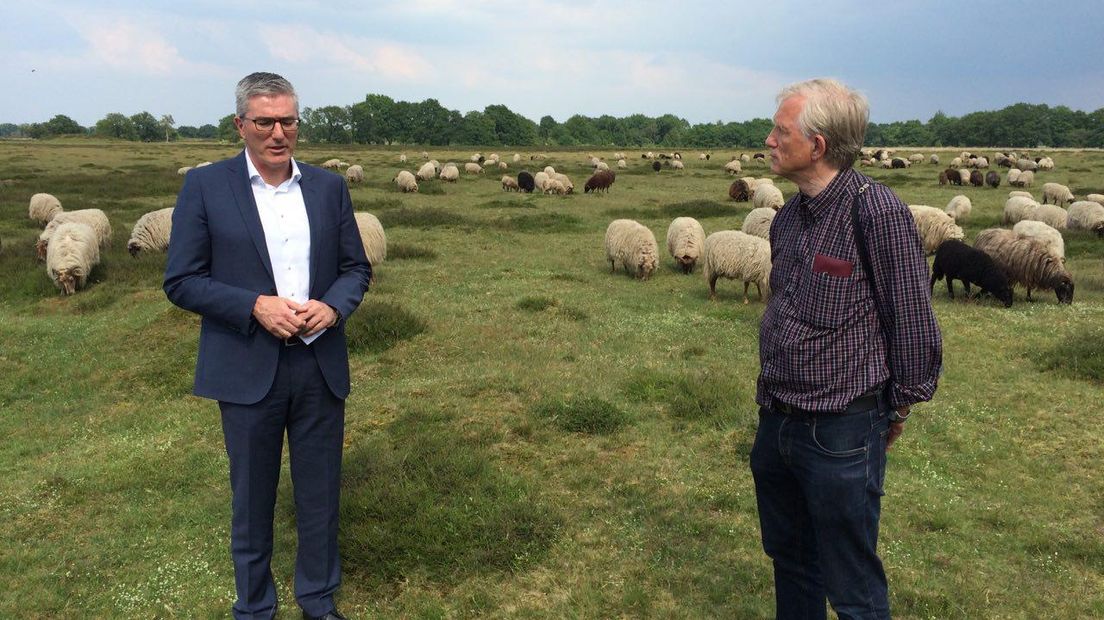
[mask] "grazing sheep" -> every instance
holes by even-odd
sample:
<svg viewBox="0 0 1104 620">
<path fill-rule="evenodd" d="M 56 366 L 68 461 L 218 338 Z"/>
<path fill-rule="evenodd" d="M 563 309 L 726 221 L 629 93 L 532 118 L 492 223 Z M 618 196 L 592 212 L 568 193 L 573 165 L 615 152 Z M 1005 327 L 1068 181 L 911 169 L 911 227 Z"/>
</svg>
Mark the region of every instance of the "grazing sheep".
<svg viewBox="0 0 1104 620">
<path fill-rule="evenodd" d="M 517 180 L 513 177 L 507 175 L 502 177 L 501 182 L 503 191 L 520 191 L 519 185 Z"/>
<path fill-rule="evenodd" d="M 953 239 L 943 242 L 937 249 L 933 263 L 930 289 L 934 288 L 935 282 L 945 277 L 949 296 L 954 300 L 953 279 L 962 280 L 968 300 L 971 296 L 970 284 L 976 284 L 984 291 L 999 299 L 1006 308 L 1012 306 L 1013 294 L 1006 275 L 985 252 L 972 247 L 959 240 Z"/>
<path fill-rule="evenodd" d="M 546 166 L 543 171 L 544 173 L 550 177 L 557 172 L 555 170 L 552 166 Z"/>
<path fill-rule="evenodd" d="M 724 169 L 727 173 L 735 175 L 736 174 L 740 174 L 742 171 L 742 166 L 739 160 L 733 160 L 728 162 L 724 165 Z"/>
<path fill-rule="evenodd" d="M 485 160 L 484 159 L 482 155 L 478 153 L 472 154 L 469 161 L 473 163 L 480 163 Z"/>
<path fill-rule="evenodd" d="M 372 269 L 371 281 L 374 282 L 377 274 L 377 267 L 386 257 L 386 236 L 382 225 L 376 216 L 367 212 L 355 212 L 354 215 L 365 252 Z"/>
<path fill-rule="evenodd" d="M 566 195 L 568 192 L 567 187 L 559 180 L 554 178 L 550 178 L 545 182 L 544 189 L 544 194 Z"/>
<path fill-rule="evenodd" d="M 959 170 L 951 168 L 947 168 L 944 172 L 947 178 L 949 184 L 958 186 L 962 186 L 962 179 L 959 173 Z"/>
<path fill-rule="evenodd" d="M 752 194 L 751 201 L 754 208 L 770 208 L 776 210 L 781 209 L 785 203 L 785 199 L 780 189 L 772 184 L 762 183 L 758 183 Z"/>
<path fill-rule="evenodd" d="M 966 168 L 959 168 L 958 171 L 960 181 L 959 185 L 965 185 L 971 182 L 971 171 Z"/>
<path fill-rule="evenodd" d="M 1061 205 L 1075 202 L 1075 197 L 1067 186 L 1057 183 L 1049 182 L 1043 184 L 1042 189 L 1043 198 L 1042 199 L 1042 204 L 1053 203 L 1051 204 Z"/>
<path fill-rule="evenodd" d="M 1010 168 L 1007 173 L 1006 182 L 1011 186 L 1017 186 L 1019 178 L 1023 171 L 1018 168 Z"/>
<path fill-rule="evenodd" d="M 1052 158 L 1048 157 L 1042 157 L 1038 162 L 1038 170 L 1049 171 L 1054 169 L 1054 163 Z"/>
<path fill-rule="evenodd" d="M 691 273 L 701 253 L 704 243 L 705 236 L 703 227 L 696 219 L 689 217 L 677 217 L 671 223 L 667 232 L 667 247 L 670 254 L 685 274 Z"/>
<path fill-rule="evenodd" d="M 1069 207 L 1068 218 L 1068 229 L 1092 230 L 1097 236 L 1104 236 L 1104 205 L 1094 201 L 1088 200 L 1075 202 Z"/>
<path fill-rule="evenodd" d="M 407 156 L 405 153 L 401 153 L 399 157 L 400 164 L 401 163 L 406 163 L 407 161 Z"/>
<path fill-rule="evenodd" d="M 938 182 L 940 186 L 944 186 L 948 184 L 949 181 L 948 176 L 946 171 L 940 171 L 938 178 Z"/>
<path fill-rule="evenodd" d="M 924 161 L 924 155 L 919 153 L 914 153 L 908 157 L 910 162 L 915 163 L 920 163 Z"/>
<path fill-rule="evenodd" d="M 698 159 L 701 161 L 704 161 L 709 159 L 708 155 L 704 153 L 699 153 Z"/>
<path fill-rule="evenodd" d="M 765 239 L 739 231 L 726 230 L 713 233 L 706 238 L 704 245 L 703 270 L 704 276 L 709 286 L 711 301 L 716 299 L 716 280 L 721 277 L 742 281 L 744 285 L 744 304 L 749 303 L 747 293 L 749 284 L 755 283 L 761 301 L 765 299 L 764 292 L 769 296 L 769 283 L 771 267 L 771 256 L 770 243 Z"/>
<path fill-rule="evenodd" d="M 972 170 L 969 174 L 969 181 L 972 186 L 977 187 L 982 187 L 984 184 L 984 177 L 982 173 L 978 170 Z"/>
<path fill-rule="evenodd" d="M 91 271 L 100 261 L 99 244 L 96 231 L 88 224 L 74 221 L 60 224 L 54 231 L 45 256 L 47 274 L 64 295 L 71 295 L 84 286 Z"/>
<path fill-rule="evenodd" d="M 500 170 L 507 170 L 509 167 L 507 163 L 503 161 L 498 161 L 498 166 Z"/>
<path fill-rule="evenodd" d="M 418 192 L 417 180 L 413 174 L 406 170 L 400 170 L 392 181 L 397 184 L 400 190 L 405 193 L 410 192 Z"/>
<path fill-rule="evenodd" d="M 1084 200 L 1088 201 L 1095 202 L 1104 206 L 1104 194 L 1098 194 L 1092 193 L 1094 194 L 1087 194 Z"/>
<path fill-rule="evenodd" d="M 173 207 L 168 207 L 143 214 L 137 221 L 134 226 L 127 244 L 128 251 L 132 257 L 136 258 L 141 251 L 152 251 L 163 252 L 167 251 L 171 232 Z"/>
<path fill-rule="evenodd" d="M 748 153 L 742 153 L 739 158 L 742 163 L 749 163 L 751 159 L 750 155 L 746 154 Z"/>
<path fill-rule="evenodd" d="M 1021 236 L 1034 238 L 1044 243 L 1049 251 L 1057 258 L 1063 262 L 1065 261 L 1064 246 L 1064 240 L 1060 231 L 1050 226 L 1044 222 L 1031 220 L 1023 220 L 1015 224 L 1012 230 Z"/>
<path fill-rule="evenodd" d="M 466 173 L 475 174 L 484 174 L 484 168 L 478 163 L 473 162 L 465 163 L 464 168 Z"/>
<path fill-rule="evenodd" d="M 545 190 L 548 180 L 550 180 L 550 175 L 543 171 L 539 171 L 534 176 L 535 188 L 543 193 Z"/>
<path fill-rule="evenodd" d="M 961 227 L 955 224 L 955 219 L 943 211 L 936 208 L 924 205 L 908 205 L 913 216 L 922 244 L 927 255 L 934 254 L 940 244 L 949 239 L 964 239 L 964 233 Z"/>
<path fill-rule="evenodd" d="M 456 182 L 459 178 L 459 169 L 455 164 L 450 162 L 444 166 L 440 173 L 439 178 L 447 182 Z"/>
<path fill-rule="evenodd" d="M 1061 206 L 1047 204 L 1041 205 L 1025 214 L 1024 220 L 1029 220 L 1043 222 L 1056 229 L 1062 230 L 1067 228 L 1068 216 L 1068 212 Z"/>
<path fill-rule="evenodd" d="M 620 159 L 617 161 L 617 165 L 619 169 L 627 169 L 627 163 L 625 159 Z"/>
<path fill-rule="evenodd" d="M 660 171 L 661 167 L 661 163 L 658 161 L 654 161 L 652 165 L 652 167 L 653 171 L 657 173 Z"/>
<path fill-rule="evenodd" d="M 981 231 L 977 237 L 975 248 L 987 253 L 1004 272 L 1011 287 L 1021 283 L 1027 290 L 1026 300 L 1032 301 L 1031 293 L 1033 289 L 1053 289 L 1060 303 L 1073 303 L 1074 284 L 1072 278 L 1061 262 L 1052 255 L 1043 242 L 1027 237 L 1022 237 L 1011 230 L 994 228 Z"/>
<path fill-rule="evenodd" d="M 57 214 L 63 212 L 62 206 L 59 200 L 51 194 L 45 193 L 36 193 L 31 198 L 29 204 L 29 218 L 42 225 L 49 223 Z"/>
<path fill-rule="evenodd" d="M 1020 190 L 1013 190 L 1009 192 L 1009 198 L 1018 196 L 1023 197 L 1030 198 L 1034 201 L 1033 195 L 1029 192 Z"/>
<path fill-rule="evenodd" d="M 36 244 L 36 254 L 41 261 L 47 257 L 48 245 L 57 228 L 61 225 L 67 223 L 80 223 L 88 225 L 94 232 L 101 248 L 106 248 L 112 236 L 112 230 L 106 214 L 101 209 L 83 209 L 58 213 L 46 226 L 40 235 Z"/>
<path fill-rule="evenodd" d="M 212 165 L 212 161 L 203 161 L 205 162 L 197 163 L 195 167 L 195 168 L 199 168 L 207 166 Z M 349 164 L 342 162 L 339 161 L 339 165 L 342 166 L 346 166 Z"/>
<path fill-rule="evenodd" d="M 746 216 L 741 227 L 742 232 L 769 240 L 769 235 L 770 227 L 776 214 L 776 210 L 772 208 L 754 208 Z"/>
<path fill-rule="evenodd" d="M 423 151 L 420 153 L 420 157 L 425 160 L 429 160 L 429 155 L 427 151 Z"/>
<path fill-rule="evenodd" d="M 615 181 L 615 174 L 611 171 L 597 171 L 587 180 L 584 186 L 584 193 L 596 192 L 600 191 L 607 192 L 609 188 Z"/>
<path fill-rule="evenodd" d="M 627 273 L 646 281 L 655 271 L 658 264 L 658 248 L 654 235 L 650 229 L 633 220 L 619 219 L 611 222 L 607 228 L 605 239 L 606 256 L 611 266 L 611 273 L 615 272 L 617 264 L 621 264 Z"/>
<path fill-rule="evenodd" d="M 516 153 L 514 154 L 513 155 L 512 160 L 514 163 L 518 163 L 522 160 L 520 154 Z"/>
<path fill-rule="evenodd" d="M 1025 219 L 1033 219 L 1028 216 L 1041 206 L 1031 196 L 1011 196 L 1005 203 L 1002 215 L 1001 224 L 1014 224 Z"/>
<path fill-rule="evenodd" d="M 952 216 L 956 222 L 961 222 L 968 218 L 972 209 L 972 204 L 969 198 L 964 195 L 955 195 L 949 202 L 945 208 L 944 211 Z"/>
<path fill-rule="evenodd" d="M 365 174 L 362 166 L 358 165 L 352 165 L 347 169 L 345 174 L 346 178 L 349 183 L 362 183 L 365 179 Z"/>
<path fill-rule="evenodd" d="M 999 187 L 1000 183 L 1000 174 L 995 171 L 989 171 L 986 175 L 985 180 L 988 185 L 994 189 Z"/>
<path fill-rule="evenodd" d="M 322 168 L 331 169 L 338 169 L 341 163 L 341 160 L 334 158 L 336 159 L 329 159 L 322 163 L 321 166 Z M 201 167 L 198 164 L 197 167 Z"/>
<path fill-rule="evenodd" d="M 905 159 L 899 158 L 893 158 L 890 162 L 890 168 L 895 169 L 903 169 L 909 167 L 911 164 L 911 162 Z"/>
<path fill-rule="evenodd" d="M 1033 171 L 1037 170 L 1039 166 L 1035 161 L 1025 158 L 1021 158 L 1017 163 L 1017 167 L 1025 171 Z"/>
<path fill-rule="evenodd" d="M 574 190 L 574 185 L 568 176 L 562 173 L 554 173 L 556 174 L 550 175 L 550 179 L 556 180 L 560 182 L 565 188 L 567 194 L 572 194 Z"/>
<path fill-rule="evenodd" d="M 959 169 L 962 165 L 962 157 L 954 157 L 948 166 L 953 169 Z"/>
<path fill-rule="evenodd" d="M 1014 182 L 1010 182 L 1010 185 L 1021 187 L 1029 187 L 1033 184 L 1034 176 L 1034 172 L 1030 170 L 1023 170 L 1018 176 L 1017 180 Z"/>
<path fill-rule="evenodd" d="M 416 174 L 417 180 L 426 181 L 430 180 L 437 176 L 438 172 L 437 173 L 436 165 L 432 162 L 426 162 L 421 166 Z"/>
<path fill-rule="evenodd" d="M 532 193 L 535 188 L 535 183 L 534 176 L 527 171 L 524 170 L 519 172 L 517 181 L 518 181 L 519 190 L 528 193 Z"/>
<path fill-rule="evenodd" d="M 750 198 L 750 189 L 747 181 L 740 179 L 736 179 L 730 186 L 728 194 L 731 199 L 737 202 L 747 202 Z"/>
<path fill-rule="evenodd" d="M 185 166 L 178 168 L 177 173 L 177 174 L 182 176 L 186 175 L 187 172 L 193 169 L 193 167 L 191 166 Z"/>
<path fill-rule="evenodd" d="M 684 170 L 684 164 L 680 159 L 676 159 L 671 162 L 671 167 L 676 170 Z"/>
<path fill-rule="evenodd" d="M 930 157 L 929 160 L 930 164 L 934 165 L 938 165 L 940 163 L 940 159 L 938 155 L 933 153 Z"/>
</svg>

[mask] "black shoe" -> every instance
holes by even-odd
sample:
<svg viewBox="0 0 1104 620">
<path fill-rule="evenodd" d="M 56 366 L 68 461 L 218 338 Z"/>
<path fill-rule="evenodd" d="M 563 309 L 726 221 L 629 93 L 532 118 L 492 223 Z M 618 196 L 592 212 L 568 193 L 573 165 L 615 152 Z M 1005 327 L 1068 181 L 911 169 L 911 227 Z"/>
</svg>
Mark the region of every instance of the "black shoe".
<svg viewBox="0 0 1104 620">
<path fill-rule="evenodd" d="M 302 614 L 303 620 L 346 620 L 348 619 L 335 609 L 321 616 L 313 616 L 304 611 Z"/>
</svg>

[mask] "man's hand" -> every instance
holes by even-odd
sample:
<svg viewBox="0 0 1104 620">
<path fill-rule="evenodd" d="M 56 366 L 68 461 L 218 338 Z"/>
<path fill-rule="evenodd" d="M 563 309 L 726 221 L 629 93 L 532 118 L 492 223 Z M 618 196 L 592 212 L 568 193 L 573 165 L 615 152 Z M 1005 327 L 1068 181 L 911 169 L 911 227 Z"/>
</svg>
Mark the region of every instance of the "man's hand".
<svg viewBox="0 0 1104 620">
<path fill-rule="evenodd" d="M 305 321 L 298 313 L 303 307 L 289 299 L 276 296 L 260 295 L 256 300 L 252 314 L 260 324 L 267 331 L 279 339 L 285 339 L 300 332 L 304 328 Z"/>
<path fill-rule="evenodd" d="M 886 447 L 887 451 L 890 450 L 896 439 L 902 435 L 906 421 L 902 419 L 896 422 L 891 422 L 888 430 Z M 897 409 L 898 414 L 904 418 L 908 416 L 910 411 L 910 406 L 904 406 Z"/>
<path fill-rule="evenodd" d="M 312 299 L 301 305 L 297 312 L 297 316 L 303 320 L 303 326 L 299 332 L 301 336 L 312 336 L 323 329 L 331 327 L 337 322 L 337 316 L 334 310 L 326 303 Z"/>
</svg>

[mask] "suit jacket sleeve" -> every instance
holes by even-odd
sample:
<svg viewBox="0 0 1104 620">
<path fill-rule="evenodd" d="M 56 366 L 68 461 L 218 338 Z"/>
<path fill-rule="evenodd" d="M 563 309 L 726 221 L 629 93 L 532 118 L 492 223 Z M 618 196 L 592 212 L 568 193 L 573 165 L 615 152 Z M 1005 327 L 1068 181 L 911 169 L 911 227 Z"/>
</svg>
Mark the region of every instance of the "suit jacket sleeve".
<svg viewBox="0 0 1104 620">
<path fill-rule="evenodd" d="M 359 305 L 371 279 L 372 268 L 366 256 L 354 215 L 348 187 L 342 179 L 340 187 L 341 194 L 337 243 L 339 244 L 338 268 L 338 276 L 322 295 L 320 300 L 338 310 L 344 318 L 348 318 Z"/>
</svg>

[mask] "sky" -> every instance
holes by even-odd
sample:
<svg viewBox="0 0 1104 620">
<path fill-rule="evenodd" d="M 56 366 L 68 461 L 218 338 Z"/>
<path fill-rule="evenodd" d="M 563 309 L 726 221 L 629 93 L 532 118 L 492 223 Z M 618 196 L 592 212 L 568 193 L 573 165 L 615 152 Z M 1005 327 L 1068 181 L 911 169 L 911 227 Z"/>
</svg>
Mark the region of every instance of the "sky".
<svg viewBox="0 0 1104 620">
<path fill-rule="evenodd" d="M 234 110 L 233 89 L 239 78 L 256 70 L 280 73 L 295 85 L 302 107 L 355 104 L 371 92 L 414 103 L 431 97 L 461 114 L 499 103 L 536 122 L 546 114 L 562 122 L 572 115 L 673 114 L 694 123 L 771 118 L 777 92 L 786 84 L 814 77 L 836 77 L 867 95 L 873 121 L 928 120 L 938 111 L 954 116 L 1026 102 L 1091 111 L 1104 107 L 1104 3 L 1099 0 L 971 2 L 954 1 L 730 0 L 725 2 L 525 0 L 267 1 L 5 0 L 0 8 L 0 122 L 41 122 L 61 113 L 88 127 L 111 112 L 170 114 L 178 125 L 214 124 Z"/>
</svg>

